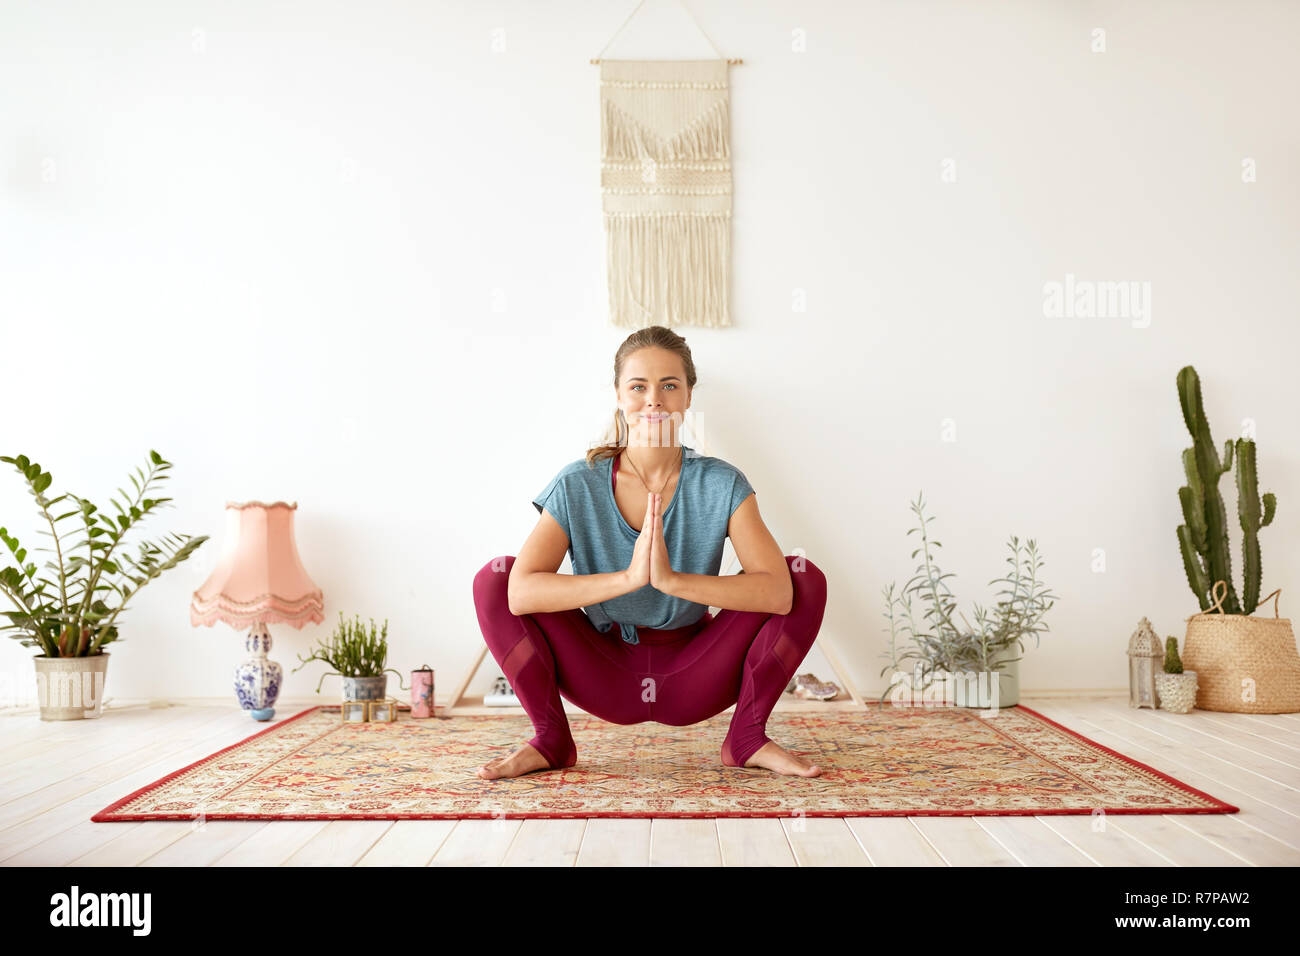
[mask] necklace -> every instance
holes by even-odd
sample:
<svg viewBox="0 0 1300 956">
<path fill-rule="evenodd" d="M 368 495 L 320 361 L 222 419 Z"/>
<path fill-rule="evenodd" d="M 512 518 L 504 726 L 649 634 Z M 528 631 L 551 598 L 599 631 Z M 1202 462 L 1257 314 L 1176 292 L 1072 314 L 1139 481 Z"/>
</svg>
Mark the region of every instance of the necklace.
<svg viewBox="0 0 1300 956">
<path fill-rule="evenodd" d="M 649 486 L 635 465 L 631 460 L 630 455 L 625 454 L 629 465 L 637 475 L 638 479 L 642 481 L 643 486 L 649 488 Z M 672 479 L 673 471 L 670 471 L 667 479 L 656 494 L 661 494 L 666 485 Z M 681 460 L 681 456 L 684 456 L 684 450 L 679 456 L 678 470 L 680 468 Z"/>
</svg>

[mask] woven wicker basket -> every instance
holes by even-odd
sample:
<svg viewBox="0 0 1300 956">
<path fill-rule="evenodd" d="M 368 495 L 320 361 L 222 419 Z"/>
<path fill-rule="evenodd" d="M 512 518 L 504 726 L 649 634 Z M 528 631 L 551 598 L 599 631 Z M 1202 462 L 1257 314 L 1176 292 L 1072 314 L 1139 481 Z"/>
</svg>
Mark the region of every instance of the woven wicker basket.
<svg viewBox="0 0 1300 956">
<path fill-rule="evenodd" d="M 1272 714 L 1300 712 L 1300 658 L 1290 620 L 1277 617 L 1280 588 L 1264 598 L 1261 604 L 1273 597 L 1275 614 L 1273 619 L 1223 613 L 1221 603 L 1228 589 L 1225 581 L 1217 581 L 1213 589 L 1214 609 L 1188 617 L 1182 660 L 1186 669 L 1196 671 L 1198 676 L 1196 707 L 1205 710 L 1244 713 Z"/>
</svg>

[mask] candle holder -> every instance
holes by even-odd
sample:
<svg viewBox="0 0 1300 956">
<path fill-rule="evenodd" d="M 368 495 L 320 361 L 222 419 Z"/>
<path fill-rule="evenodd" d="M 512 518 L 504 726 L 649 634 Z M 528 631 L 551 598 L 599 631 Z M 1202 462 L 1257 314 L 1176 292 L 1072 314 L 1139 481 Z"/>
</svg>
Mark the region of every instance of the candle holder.
<svg viewBox="0 0 1300 956">
<path fill-rule="evenodd" d="M 368 721 L 368 701 L 342 701 L 340 709 L 341 723 L 359 723 Z"/>
<path fill-rule="evenodd" d="M 394 698 L 386 698 L 382 699 L 363 702 L 367 705 L 367 719 L 372 722 L 382 722 L 391 723 L 397 721 L 398 707 L 398 701 Z"/>
</svg>

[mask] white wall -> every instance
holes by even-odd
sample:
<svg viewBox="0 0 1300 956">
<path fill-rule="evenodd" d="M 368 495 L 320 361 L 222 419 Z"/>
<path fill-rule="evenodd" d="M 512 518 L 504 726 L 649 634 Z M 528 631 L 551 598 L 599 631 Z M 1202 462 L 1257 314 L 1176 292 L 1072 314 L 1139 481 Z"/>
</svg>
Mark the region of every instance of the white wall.
<svg viewBox="0 0 1300 956">
<path fill-rule="evenodd" d="M 28 453 L 53 473 L 56 484 L 102 504 L 153 447 L 174 462 L 174 509 L 146 528 L 214 536 L 195 560 L 149 585 L 126 615 L 109 674 L 109 694 L 124 697 L 227 697 L 243 639 L 230 628 L 191 629 L 187 601 L 218 558 L 226 500 L 297 500 L 300 554 L 327 599 L 326 625 L 275 629 L 275 657 L 290 666 L 342 611 L 391 620 L 391 664 L 404 673 L 428 661 L 445 696 L 481 646 L 470 580 L 492 555 L 515 553 L 537 518 L 529 500 L 563 464 L 582 455 L 612 410 L 611 356 L 627 332 L 607 324 L 598 176 L 598 53 L 635 4 L 602 2 L 166 3 L 8 3 L 0 13 L 0 346 L 4 383 L 0 454 Z M 693 0 L 691 8 L 733 68 L 734 328 L 684 329 L 701 375 L 694 402 L 718 455 L 743 468 L 784 551 L 802 548 L 830 578 L 824 632 L 865 691 L 881 689 L 883 585 L 912 574 L 909 501 L 924 488 L 962 608 L 991 602 L 1009 534 L 1038 538 L 1059 603 L 1021 671 L 1025 690 L 1125 687 L 1125 642 L 1143 614 L 1168 635 L 1196 608 L 1177 553 L 1179 451 L 1187 444 L 1174 377 L 1189 362 L 1199 369 L 1217 442 L 1256 422 L 1262 489 L 1279 493 L 1279 516 L 1262 535 L 1265 592 L 1283 586 L 1283 615 L 1297 611 L 1300 433 L 1296 418 L 1298 151 L 1294 114 L 1300 8 L 1288 3 L 880 3 Z M 1082 279 L 1151 283 L 1150 319 L 1044 317 L 1044 283 Z M 671 3 L 652 0 L 606 55 L 674 58 L 712 55 Z M 0 470 L 0 521 L 30 547 L 44 542 L 19 476 Z M 0 651 L 7 696 L 31 696 L 31 651 L 9 639 Z M 311 694 L 323 669 L 317 664 L 288 677 L 285 695 Z M 1259 180 L 1242 182 L 1242 159 L 1254 159 Z M 1105 29 L 1105 53 L 1091 52 L 1093 28 Z"/>
</svg>

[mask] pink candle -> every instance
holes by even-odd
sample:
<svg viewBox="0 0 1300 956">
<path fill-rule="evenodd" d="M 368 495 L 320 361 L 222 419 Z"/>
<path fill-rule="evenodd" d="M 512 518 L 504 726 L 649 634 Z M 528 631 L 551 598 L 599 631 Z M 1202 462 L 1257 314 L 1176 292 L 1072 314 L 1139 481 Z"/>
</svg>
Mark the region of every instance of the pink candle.
<svg viewBox="0 0 1300 956">
<path fill-rule="evenodd" d="M 429 718 L 435 716 L 434 671 L 426 665 L 411 672 L 411 718 Z"/>
</svg>

